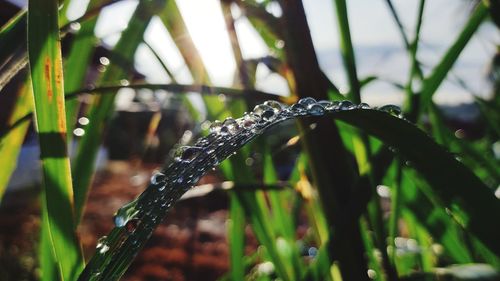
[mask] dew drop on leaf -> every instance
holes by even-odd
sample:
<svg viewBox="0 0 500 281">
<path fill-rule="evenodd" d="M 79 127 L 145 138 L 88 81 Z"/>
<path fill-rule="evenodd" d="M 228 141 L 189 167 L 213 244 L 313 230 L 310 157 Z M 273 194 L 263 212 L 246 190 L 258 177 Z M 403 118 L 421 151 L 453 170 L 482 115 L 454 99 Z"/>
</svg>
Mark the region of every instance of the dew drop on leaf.
<svg viewBox="0 0 500 281">
<path fill-rule="evenodd" d="M 307 112 L 312 115 L 317 116 L 319 116 L 324 115 L 325 111 L 325 108 L 321 105 L 317 103 L 315 103 L 307 106 Z"/>
<path fill-rule="evenodd" d="M 152 176 L 150 181 L 152 185 L 153 184 L 156 185 L 164 183 L 166 181 L 166 177 L 163 173 L 159 172 L 157 172 Z"/>
<path fill-rule="evenodd" d="M 305 98 L 300 99 L 297 104 L 304 105 L 302 106 L 307 107 L 309 105 L 317 103 L 315 102 L 317 101 L 313 98 L 309 97 L 305 97 Z"/>
<path fill-rule="evenodd" d="M 209 131 L 212 133 L 219 133 L 220 130 L 222 126 L 222 122 L 218 120 L 215 120 L 210 126 Z"/>
<path fill-rule="evenodd" d="M 350 110 L 356 108 L 356 106 L 350 101 L 347 100 L 340 102 L 339 107 L 340 110 Z"/>
<path fill-rule="evenodd" d="M 400 107 L 399 107 L 395 105 L 385 105 L 381 107 L 380 106 L 379 110 L 386 112 L 396 117 L 402 118 L 402 113 Z"/>
<path fill-rule="evenodd" d="M 272 108 L 277 113 L 278 113 L 283 109 L 283 105 L 280 103 L 276 101 L 272 100 L 267 100 L 269 101 L 264 102 L 264 105 L 266 105 Z"/>
</svg>

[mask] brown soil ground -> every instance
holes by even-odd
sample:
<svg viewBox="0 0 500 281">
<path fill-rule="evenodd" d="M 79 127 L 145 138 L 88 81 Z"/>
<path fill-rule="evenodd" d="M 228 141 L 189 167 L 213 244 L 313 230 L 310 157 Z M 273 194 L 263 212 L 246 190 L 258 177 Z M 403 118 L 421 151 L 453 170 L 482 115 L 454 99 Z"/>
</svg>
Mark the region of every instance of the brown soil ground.
<svg viewBox="0 0 500 281">
<path fill-rule="evenodd" d="M 192 198 L 178 202 L 155 232 L 145 247 L 139 254 L 122 280 L 216 280 L 224 275 L 229 270 L 228 245 L 226 235 L 226 228 L 228 200 L 225 192 L 215 191 L 205 196 Z M 40 276 L 36 249 L 39 233 L 39 205 L 36 193 L 31 190 L 7 194 L 0 209 L 0 280 L 37 280 Z M 151 173 L 158 165 L 135 168 L 129 162 L 115 162 L 109 164 L 107 170 L 97 174 L 89 196 L 83 220 L 78 230 L 86 259 L 92 256 L 98 238 L 108 233 L 113 227 L 112 218 L 117 209 L 137 196 L 143 190 Z M 247 238 L 247 251 L 252 252 L 258 245 L 248 229 Z M 200 184 L 217 181 L 215 176 L 209 175 L 200 180 Z"/>
</svg>

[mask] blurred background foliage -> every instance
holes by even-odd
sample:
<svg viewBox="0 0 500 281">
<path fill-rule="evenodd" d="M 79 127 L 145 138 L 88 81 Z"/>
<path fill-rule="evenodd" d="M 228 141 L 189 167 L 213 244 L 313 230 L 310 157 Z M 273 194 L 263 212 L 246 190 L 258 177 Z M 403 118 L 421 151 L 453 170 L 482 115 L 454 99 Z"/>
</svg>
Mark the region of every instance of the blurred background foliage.
<svg viewBox="0 0 500 281">
<path fill-rule="evenodd" d="M 440 167 L 442 176 L 426 181 L 439 173 L 421 167 L 404 158 L 395 147 L 427 147 L 423 141 L 409 142 L 404 130 L 391 132 L 397 146 L 392 146 L 348 124 L 326 118 L 302 120 L 281 125 L 249 145 L 199 181 L 198 186 L 186 194 L 158 228 L 124 276 L 126 280 L 500 280 L 499 212 L 500 182 L 500 68 L 499 1 L 293 0 L 140 0 L 84 0 L 4 1 L 0 2 L 0 268 L 0 280 L 75 280 L 100 243 L 97 239 L 111 230 L 113 213 L 143 190 L 152 171 L 170 158 L 169 151 L 206 134 L 211 122 L 231 116 L 239 117 L 259 103 L 272 99 L 288 104 L 309 96 L 319 100 L 350 100 L 355 103 L 366 102 L 373 106 L 399 104 L 405 117 L 429 135 L 479 179 L 461 183 L 450 174 L 461 173 L 461 164 Z M 422 155 L 431 163 L 444 163 L 438 154 Z M 483 194 L 489 199 L 476 205 Z M 373 126 L 371 134 L 384 130 Z"/>
</svg>

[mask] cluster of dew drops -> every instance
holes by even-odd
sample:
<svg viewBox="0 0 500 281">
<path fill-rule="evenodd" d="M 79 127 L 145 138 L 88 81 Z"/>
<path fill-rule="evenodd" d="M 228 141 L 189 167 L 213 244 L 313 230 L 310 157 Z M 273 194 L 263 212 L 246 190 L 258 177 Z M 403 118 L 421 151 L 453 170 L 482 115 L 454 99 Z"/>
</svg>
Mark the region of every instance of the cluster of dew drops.
<svg viewBox="0 0 500 281">
<path fill-rule="evenodd" d="M 244 114 L 244 116 L 236 119 L 229 117 L 222 121 L 217 120 L 212 123 L 209 129 L 209 134 L 205 137 L 200 138 L 193 146 L 182 146 L 177 149 L 174 154 L 174 160 L 169 168 L 188 165 L 194 161 L 202 154 L 207 155 L 214 154 L 218 147 L 225 145 L 225 141 L 231 137 L 239 135 L 247 136 L 246 141 L 242 141 L 241 145 L 253 137 L 259 134 L 266 128 L 272 125 L 291 118 L 303 116 L 321 116 L 329 113 L 359 109 L 364 110 L 372 108 L 364 102 L 357 105 L 348 100 L 340 101 L 331 101 L 323 100 L 317 101 L 313 98 L 307 97 L 301 99 L 296 103 L 290 106 L 271 100 L 255 106 L 253 110 Z M 135 230 L 129 225 L 134 224 L 134 218 L 137 213 L 135 202 L 123 206 L 117 212 L 114 218 L 115 225 L 118 227 L 126 227 L 129 232 Z M 182 176 L 178 176 L 172 183 L 192 185 L 196 183 L 204 171 L 208 169 L 207 165 L 200 167 L 198 175 L 193 174 L 189 175 L 186 179 Z M 151 185 L 161 192 L 165 189 L 167 185 L 168 178 L 163 172 L 157 172 L 151 178 Z M 398 106 L 392 105 L 386 105 L 379 108 L 373 108 L 385 112 L 397 117 L 402 118 L 401 110 Z M 100 254 L 104 254 L 110 249 L 106 242 L 106 235 L 98 240 L 96 249 Z M 210 163 L 211 166 L 216 166 L 220 161 L 215 157 L 216 161 Z M 165 203 L 169 208 L 172 204 L 172 201 L 168 199 Z M 236 146 L 235 150 L 239 147 L 237 143 Z"/>
</svg>

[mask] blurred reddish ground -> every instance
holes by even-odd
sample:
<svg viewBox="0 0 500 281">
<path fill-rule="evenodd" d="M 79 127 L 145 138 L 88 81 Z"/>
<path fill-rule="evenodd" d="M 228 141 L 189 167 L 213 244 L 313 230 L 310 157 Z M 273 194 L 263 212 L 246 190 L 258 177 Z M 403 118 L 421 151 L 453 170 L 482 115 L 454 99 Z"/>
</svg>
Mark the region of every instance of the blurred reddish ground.
<svg viewBox="0 0 500 281">
<path fill-rule="evenodd" d="M 228 200 L 226 194 L 221 191 L 215 191 L 205 196 L 182 200 L 172 209 L 163 223 L 158 227 L 145 247 L 139 254 L 122 280 L 216 280 L 225 274 L 229 268 L 228 245 L 226 237 L 226 228 Z M 8 194 L 4 199 L 0 211 L 0 280 L 36 280 L 39 273 L 36 251 L 39 229 L 39 204 L 34 191 L 23 191 L 15 194 Z M 78 230 L 86 259 L 90 258 L 94 251 L 97 239 L 110 231 L 113 226 L 112 220 L 114 212 L 120 207 L 134 198 L 143 190 L 151 173 L 157 166 L 132 167 L 131 162 L 112 162 L 105 171 L 97 174 L 89 196 L 83 220 Z M 257 249 L 257 242 L 247 230 L 247 252 Z M 216 181 L 215 175 L 208 175 L 199 182 L 203 184 Z"/>
</svg>

